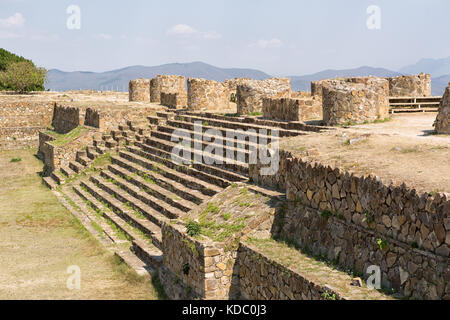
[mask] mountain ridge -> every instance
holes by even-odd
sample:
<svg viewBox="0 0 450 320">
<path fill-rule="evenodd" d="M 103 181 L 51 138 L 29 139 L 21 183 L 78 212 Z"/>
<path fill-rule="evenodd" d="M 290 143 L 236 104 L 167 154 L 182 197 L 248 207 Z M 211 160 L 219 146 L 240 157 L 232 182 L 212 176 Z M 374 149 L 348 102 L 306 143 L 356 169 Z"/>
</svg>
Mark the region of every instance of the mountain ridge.
<svg viewBox="0 0 450 320">
<path fill-rule="evenodd" d="M 234 68 L 220 68 L 212 65 L 197 61 L 188 63 L 172 63 L 156 66 L 150 66 L 136 65 L 103 72 L 79 71 L 66 72 L 58 69 L 49 70 L 47 88 L 53 90 L 62 91 L 82 89 L 127 91 L 129 80 L 139 78 L 152 78 L 159 74 L 175 74 L 187 77 L 204 78 L 212 80 L 221 81 L 233 78 L 240 77 L 256 79 L 260 80 L 273 77 L 271 75 L 262 71 L 256 69 Z M 351 69 L 328 69 L 316 73 L 298 76 L 294 75 L 290 76 L 293 90 L 300 91 L 309 91 L 311 81 L 337 77 L 373 76 L 386 77 L 400 76 L 406 73 L 391 70 L 384 68 L 365 66 Z M 432 77 L 432 95 L 441 95 L 450 80 L 450 73 L 437 77 Z M 426 69 L 421 71 L 429 73 Z"/>
</svg>

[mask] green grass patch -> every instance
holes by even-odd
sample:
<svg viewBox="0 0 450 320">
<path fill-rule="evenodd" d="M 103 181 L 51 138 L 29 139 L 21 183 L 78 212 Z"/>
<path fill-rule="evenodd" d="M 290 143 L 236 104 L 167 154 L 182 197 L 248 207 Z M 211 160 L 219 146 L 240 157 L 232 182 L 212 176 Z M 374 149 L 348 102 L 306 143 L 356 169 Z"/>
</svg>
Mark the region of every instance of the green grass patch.
<svg viewBox="0 0 450 320">
<path fill-rule="evenodd" d="M 65 134 L 55 133 L 57 132 L 47 131 L 46 133 L 56 138 L 55 139 L 55 140 L 51 142 L 52 145 L 57 146 L 63 146 L 76 139 L 82 135 L 90 130 L 83 126 L 78 126 L 78 127 L 69 132 Z"/>
<path fill-rule="evenodd" d="M 17 163 L 22 161 L 23 160 L 19 157 L 17 158 L 13 158 L 9 161 L 12 163 Z"/>
</svg>

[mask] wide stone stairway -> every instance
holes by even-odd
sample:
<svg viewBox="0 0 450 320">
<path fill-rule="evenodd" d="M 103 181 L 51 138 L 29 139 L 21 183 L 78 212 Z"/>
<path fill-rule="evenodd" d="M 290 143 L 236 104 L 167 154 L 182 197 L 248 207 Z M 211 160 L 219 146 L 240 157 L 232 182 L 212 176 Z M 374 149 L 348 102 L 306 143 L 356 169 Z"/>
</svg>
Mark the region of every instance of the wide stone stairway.
<svg viewBox="0 0 450 320">
<path fill-rule="evenodd" d="M 256 123 L 250 119 L 185 112 L 159 112 L 156 116 L 140 121 L 128 122 L 109 134 L 104 134 L 95 138 L 92 145 L 77 153 L 76 159 L 44 179 L 45 184 L 61 193 L 61 199 L 83 215 L 88 226 L 98 231 L 98 235 L 112 245 L 116 253 L 138 270 L 158 267 L 162 261 L 161 242 L 161 224 L 172 219 L 182 219 L 184 215 L 234 183 L 248 181 L 250 152 L 257 149 L 258 139 L 266 139 L 268 143 L 272 142 L 272 131 L 278 128 L 280 137 L 306 134 L 305 125 L 299 122 L 297 127 L 283 123 L 270 122 Z M 233 130 L 241 130 L 247 133 L 246 141 L 239 141 L 232 136 L 227 138 L 227 133 Z M 191 150 L 191 146 L 192 151 L 188 159 L 182 158 L 184 149 Z M 223 154 L 215 154 L 214 147 L 223 147 Z M 227 154 L 239 160 L 230 161 L 225 158 Z M 179 152 L 173 155 L 173 151 L 177 146 Z M 222 135 L 224 139 L 217 139 L 217 134 Z M 315 126 L 307 129 L 316 132 Z M 195 159 L 204 159 L 196 162 Z"/>
</svg>

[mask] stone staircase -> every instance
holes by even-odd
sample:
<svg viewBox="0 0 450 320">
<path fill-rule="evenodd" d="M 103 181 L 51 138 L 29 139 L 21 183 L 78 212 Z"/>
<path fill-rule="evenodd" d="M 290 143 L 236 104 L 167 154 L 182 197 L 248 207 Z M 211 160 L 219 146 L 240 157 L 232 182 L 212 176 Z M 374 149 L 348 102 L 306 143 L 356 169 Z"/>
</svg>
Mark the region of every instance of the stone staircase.
<svg viewBox="0 0 450 320">
<path fill-rule="evenodd" d="M 247 182 L 249 169 L 248 161 L 252 150 L 256 150 L 257 144 L 253 141 L 260 129 L 267 129 L 266 138 L 271 143 L 270 130 L 280 128 L 236 121 L 232 119 L 217 119 L 212 115 L 191 115 L 180 112 L 159 112 L 156 116 L 137 122 L 128 121 L 126 125 L 120 125 L 117 130 L 95 137 L 92 144 L 77 153 L 76 159 L 43 179 L 45 184 L 56 191 L 69 206 L 99 230 L 99 238 L 107 238 L 112 244 L 113 251 L 137 270 L 151 270 L 159 267 L 162 261 L 161 243 L 162 239 L 161 228 L 162 223 L 181 218 L 186 214 L 234 183 Z M 190 147 L 201 146 L 201 150 L 193 151 L 187 165 L 180 163 L 181 157 L 171 155 L 174 147 L 184 147 L 171 139 L 175 138 L 191 137 Z M 229 129 L 254 130 L 241 144 L 225 136 Z M 204 141 L 195 136 L 194 122 L 201 123 L 206 137 L 212 138 L 213 143 Z M 289 136 L 305 134 L 304 130 L 280 129 L 280 136 Z M 224 147 L 224 155 L 203 151 L 210 145 Z M 109 161 L 99 169 L 91 170 L 98 159 L 107 155 Z M 208 129 L 214 129 L 224 135 L 223 141 L 215 141 Z M 241 161 L 227 161 L 224 157 L 227 152 L 235 156 L 241 154 Z M 194 162 L 195 157 L 201 157 L 210 161 Z"/>
</svg>

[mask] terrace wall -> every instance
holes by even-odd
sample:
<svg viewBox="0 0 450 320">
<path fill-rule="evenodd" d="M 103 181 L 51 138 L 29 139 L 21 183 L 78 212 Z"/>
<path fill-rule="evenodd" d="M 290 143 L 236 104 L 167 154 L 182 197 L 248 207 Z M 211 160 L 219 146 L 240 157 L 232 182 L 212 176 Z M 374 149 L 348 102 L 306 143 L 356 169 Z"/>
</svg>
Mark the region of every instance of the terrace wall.
<svg viewBox="0 0 450 320">
<path fill-rule="evenodd" d="M 222 83 L 211 80 L 190 78 L 188 80 L 188 110 L 193 111 L 219 111 L 228 109 L 230 102 L 230 92 L 228 87 Z"/>
<path fill-rule="evenodd" d="M 275 176 L 260 176 L 261 165 L 250 166 L 250 175 L 255 182 L 269 186 L 274 186 L 287 191 L 288 205 L 284 213 L 274 220 L 281 228 L 273 233 L 294 242 L 301 247 L 311 249 L 314 254 L 327 256 L 329 260 L 336 261 L 343 266 L 365 274 L 369 265 L 380 266 L 382 285 L 405 295 L 421 299 L 450 299 L 450 200 L 448 194 L 419 194 L 414 190 L 403 185 L 399 186 L 387 185 L 372 177 L 358 177 L 343 171 L 318 164 L 309 163 L 282 151 L 280 155 L 280 169 Z"/>
<path fill-rule="evenodd" d="M 161 92 L 170 93 L 182 93 L 186 91 L 186 79 L 184 76 L 170 75 L 158 75 L 154 78 L 150 80 L 150 97 L 151 102 L 156 103 L 161 103 Z"/>
<path fill-rule="evenodd" d="M 289 98 L 291 93 L 291 84 L 289 78 L 272 78 L 274 79 L 258 80 L 251 80 L 237 86 L 237 111 L 238 115 L 247 115 L 256 112 L 262 112 L 263 104 L 263 98 Z"/>
</svg>

